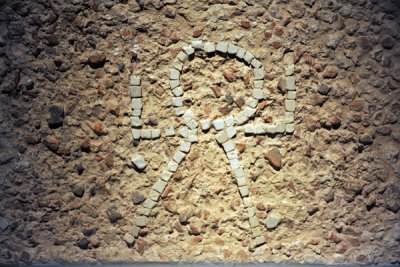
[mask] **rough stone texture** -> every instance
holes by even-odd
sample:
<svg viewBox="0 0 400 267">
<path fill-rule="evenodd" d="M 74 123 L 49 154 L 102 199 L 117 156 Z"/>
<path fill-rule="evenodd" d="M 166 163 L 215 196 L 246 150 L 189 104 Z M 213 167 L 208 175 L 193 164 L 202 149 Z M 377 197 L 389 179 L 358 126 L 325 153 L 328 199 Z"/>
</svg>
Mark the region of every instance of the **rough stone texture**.
<svg viewBox="0 0 400 267">
<path fill-rule="evenodd" d="M 325 263 L 399 263 L 399 121 L 399 85 L 400 79 L 398 26 L 400 14 L 397 1 L 75 1 L 19 1 L 0 1 L 0 208 L 0 265 L 51 262 L 150 261 L 302 262 Z M 238 158 L 248 180 L 240 180 L 240 186 L 247 185 L 252 199 L 245 197 L 242 203 L 229 160 L 215 139 L 216 130 L 198 131 L 198 140 L 174 174 L 164 173 L 182 138 L 170 136 L 153 140 L 151 131 L 143 132 L 151 138 L 132 137 L 130 121 L 130 75 L 142 76 L 142 129 L 151 129 L 151 116 L 157 117 L 159 129 L 183 127 L 182 119 L 174 116 L 190 106 L 199 120 L 237 116 L 252 94 L 254 75 L 251 66 L 233 58 L 243 58 L 248 49 L 265 68 L 265 79 L 253 86 L 268 92 L 268 106 L 253 113 L 248 122 L 281 124 L 284 117 L 285 79 L 277 86 L 279 77 L 295 76 L 296 96 L 295 125 L 293 135 L 284 135 L 285 125 L 274 128 L 272 136 L 246 136 L 238 130 L 234 143 L 239 155 L 229 152 L 227 156 Z M 223 56 L 210 57 L 201 50 L 205 41 L 234 43 L 243 48 L 230 50 Z M 245 207 L 254 207 L 252 202 L 264 204 L 264 209 L 257 209 L 262 234 L 253 239 Z M 168 182 L 157 203 L 138 199 L 133 203 L 133 192 L 139 192 L 147 197 L 158 178 Z M 195 47 L 197 56 L 181 65 L 175 57 L 191 40 L 194 35 L 204 41 Z M 272 170 L 263 154 L 273 147 L 279 147 L 285 163 L 279 171 Z M 141 153 L 148 160 L 145 172 L 139 173 L 131 166 L 130 157 Z M 131 233 L 136 218 L 142 214 L 148 216 L 146 227 Z M 57 114 L 54 127 L 49 122 L 51 105 L 64 109 L 63 119 Z M 170 104 L 171 84 L 177 96 L 184 95 L 177 103 L 185 109 L 175 109 Z M 279 213 L 279 225 L 269 230 L 264 220 Z M 170 67 L 181 71 L 180 81 L 169 82 Z M 137 238 L 130 248 L 122 238 L 127 232 Z M 222 73 L 227 69 L 236 77 L 228 81 Z M 98 229 L 94 235 L 84 236 L 88 227 Z M 262 244 L 249 251 L 250 241 Z M 322 84 L 331 88 L 329 92 L 318 90 Z M 236 102 L 226 101 L 228 90 Z M 211 88 L 219 88 L 220 98 L 216 97 Z"/>
</svg>

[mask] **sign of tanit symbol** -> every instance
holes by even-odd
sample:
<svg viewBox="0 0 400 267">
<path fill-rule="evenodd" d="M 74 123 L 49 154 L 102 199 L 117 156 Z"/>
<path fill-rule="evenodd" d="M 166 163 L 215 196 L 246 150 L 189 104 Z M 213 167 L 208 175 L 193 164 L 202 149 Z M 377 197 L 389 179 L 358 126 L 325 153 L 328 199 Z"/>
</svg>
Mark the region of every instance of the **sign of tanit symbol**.
<svg viewBox="0 0 400 267">
<path fill-rule="evenodd" d="M 247 135 L 292 134 L 294 130 L 294 114 L 296 102 L 296 90 L 293 66 L 286 68 L 285 77 L 279 86 L 283 88 L 286 92 L 284 121 L 274 124 L 261 123 L 257 124 L 248 122 L 256 115 L 258 103 L 265 100 L 268 96 L 263 88 L 265 72 L 261 62 L 255 58 L 251 52 L 232 43 L 220 42 L 216 44 L 211 42 L 204 42 L 200 40 L 193 40 L 190 45 L 184 46 L 171 66 L 169 78 L 172 95 L 172 103 L 177 117 L 181 116 L 186 127 L 180 128 L 178 133 L 183 139 L 178 148 L 157 181 L 153 186 L 141 209 L 133 227 L 123 238 L 131 247 L 139 234 L 140 229 L 146 226 L 151 211 L 157 204 L 172 175 L 177 171 L 179 164 L 183 161 L 193 145 L 198 141 L 197 134 L 200 130 L 207 131 L 213 126 L 217 132 L 215 136 L 216 141 L 224 151 L 229 162 L 244 206 L 247 212 L 253 240 L 249 244 L 249 250 L 266 243 L 249 194 L 248 180 L 241 166 L 233 140 L 238 132 L 243 132 Z M 227 116 L 223 119 L 219 118 L 212 121 L 207 119 L 198 120 L 191 108 L 185 109 L 183 102 L 183 96 L 184 92 L 180 85 L 180 76 L 184 64 L 195 57 L 198 51 L 202 51 L 209 56 L 217 55 L 229 56 L 245 63 L 252 67 L 254 78 L 254 89 L 252 93 L 252 97 L 248 99 L 237 116 Z M 140 76 L 131 76 L 130 81 L 131 109 L 131 122 L 133 139 L 137 141 L 141 139 L 153 139 L 160 138 L 162 133 L 165 137 L 175 135 L 175 130 L 171 127 L 164 128 L 161 134 L 161 129 L 143 129 L 141 119 L 142 104 L 141 81 Z M 133 155 L 132 162 L 136 168 L 142 169 L 147 165 L 143 157 L 139 155 Z"/>
</svg>

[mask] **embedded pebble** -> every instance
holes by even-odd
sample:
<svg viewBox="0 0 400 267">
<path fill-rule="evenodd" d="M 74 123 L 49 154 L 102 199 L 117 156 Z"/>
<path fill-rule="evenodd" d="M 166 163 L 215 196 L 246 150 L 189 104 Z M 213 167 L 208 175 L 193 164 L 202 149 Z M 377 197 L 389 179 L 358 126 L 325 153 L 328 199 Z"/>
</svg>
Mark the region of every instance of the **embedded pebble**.
<svg viewBox="0 0 400 267">
<path fill-rule="evenodd" d="M 131 247 L 134 244 L 135 240 L 135 239 L 131 234 L 127 233 L 126 233 L 123 238 L 123 239 L 127 244 L 127 245 Z"/>
<path fill-rule="evenodd" d="M 132 156 L 131 160 L 134 166 L 140 170 L 143 170 L 147 165 L 143 156 L 139 155 L 135 155 L 133 156 Z"/>
<path fill-rule="evenodd" d="M 2 217 L 0 217 L 0 228 L 3 232 L 4 231 L 8 228 L 9 224 L 8 220 Z"/>
<path fill-rule="evenodd" d="M 265 224 L 268 230 L 272 230 L 276 228 L 277 228 L 278 225 L 280 221 L 278 218 L 272 216 L 268 216 L 265 222 Z"/>
</svg>

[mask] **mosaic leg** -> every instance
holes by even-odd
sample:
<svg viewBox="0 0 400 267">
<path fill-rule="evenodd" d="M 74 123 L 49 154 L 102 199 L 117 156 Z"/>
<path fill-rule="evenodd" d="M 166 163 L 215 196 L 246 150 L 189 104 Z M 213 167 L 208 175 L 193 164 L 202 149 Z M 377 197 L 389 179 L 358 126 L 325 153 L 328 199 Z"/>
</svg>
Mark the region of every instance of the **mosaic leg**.
<svg viewBox="0 0 400 267">
<path fill-rule="evenodd" d="M 191 147 L 191 142 L 186 141 L 182 141 L 179 147 L 169 162 L 166 169 L 162 173 L 159 178 L 152 187 L 148 196 L 144 202 L 142 207 L 139 212 L 140 216 L 135 219 L 135 224 L 129 232 L 124 236 L 124 240 L 129 244 L 127 245 L 133 245 L 134 241 L 133 238 L 138 238 L 140 229 L 146 227 L 149 217 L 150 213 L 153 208 L 157 206 L 158 202 L 168 183 L 173 174 L 177 171 L 179 165 L 190 151 Z"/>
<path fill-rule="evenodd" d="M 228 127 L 224 129 L 222 125 L 218 125 L 218 122 L 213 121 L 214 126 L 216 129 L 223 128 L 217 133 L 216 138 L 217 142 L 222 146 L 228 159 L 230 162 L 231 169 L 236 181 L 238 188 L 238 190 L 243 202 L 243 204 L 247 212 L 249 222 L 252 234 L 253 240 L 250 245 L 250 249 L 254 249 L 255 247 L 263 245 L 266 241 L 264 237 L 260 228 L 259 221 L 255 214 L 255 210 L 253 206 L 249 192 L 248 180 L 246 177 L 243 169 L 238 158 L 238 153 L 232 140 L 236 136 L 236 131 L 233 125 L 227 125 Z"/>
<path fill-rule="evenodd" d="M 198 124 L 195 119 L 193 112 L 189 109 L 184 113 L 183 118 L 187 127 L 183 127 L 179 129 L 179 135 L 186 138 L 186 140 L 181 142 L 179 147 L 173 156 L 170 160 L 167 165 L 167 169 L 161 174 L 159 179 L 155 183 L 152 187 L 148 196 L 144 202 L 143 206 L 139 212 L 140 216 L 135 219 L 135 224 L 132 228 L 129 233 L 125 234 L 124 239 L 127 242 L 128 246 L 132 246 L 134 243 L 134 239 L 138 237 L 139 235 L 140 228 L 144 228 L 147 224 L 151 210 L 157 206 L 158 202 L 168 183 L 173 174 L 177 171 L 179 165 L 190 151 L 192 143 L 197 142 L 197 128 Z"/>
</svg>

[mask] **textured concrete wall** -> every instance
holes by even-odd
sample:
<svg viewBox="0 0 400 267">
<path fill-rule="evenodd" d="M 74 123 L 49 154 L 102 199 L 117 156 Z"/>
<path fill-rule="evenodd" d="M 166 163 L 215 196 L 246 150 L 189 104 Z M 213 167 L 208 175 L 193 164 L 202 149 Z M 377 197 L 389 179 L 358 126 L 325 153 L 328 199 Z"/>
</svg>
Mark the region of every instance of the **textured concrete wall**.
<svg viewBox="0 0 400 267">
<path fill-rule="evenodd" d="M 178 0 L 108 1 L 58 0 L 51 1 L 0 0 L 0 263 L 86 262 L 179 261 L 334 263 L 399 263 L 400 221 L 399 158 L 400 70 L 399 22 L 400 9 L 398 1 L 353 0 L 261 1 L 216 0 L 188 1 Z M 200 49 L 186 63 L 187 47 L 195 38 L 206 42 L 235 44 L 250 52 L 258 61 L 247 61 L 228 51 L 213 56 Z M 231 149 L 220 140 L 226 141 L 215 126 L 203 131 L 203 122 L 239 117 L 244 113 L 247 126 L 237 128 Z M 140 101 L 131 102 L 132 76 L 140 76 Z M 188 152 L 174 156 L 185 138 L 185 132 L 196 137 Z M 134 138 L 140 129 L 160 129 L 158 138 Z M 179 107 L 191 110 L 198 123 L 196 127 L 179 114 Z M 169 160 L 180 161 L 180 155 L 185 157 L 167 180 L 165 171 L 172 168 Z M 285 125 L 281 128 L 261 128 L 256 125 Z M 238 165 L 242 169 L 245 180 L 238 180 Z M 262 64 L 264 80 L 261 84 L 258 70 Z M 170 90 L 177 81 L 181 90 Z"/>
</svg>

